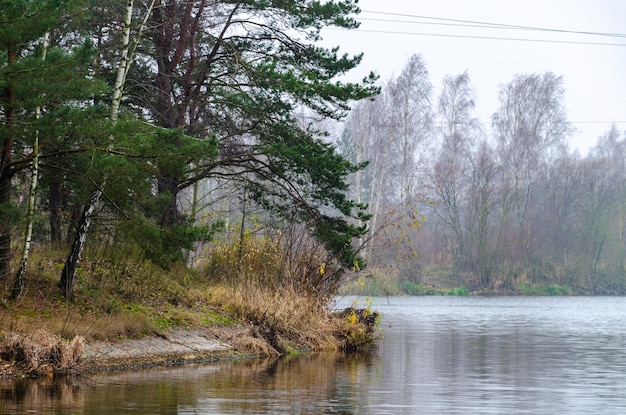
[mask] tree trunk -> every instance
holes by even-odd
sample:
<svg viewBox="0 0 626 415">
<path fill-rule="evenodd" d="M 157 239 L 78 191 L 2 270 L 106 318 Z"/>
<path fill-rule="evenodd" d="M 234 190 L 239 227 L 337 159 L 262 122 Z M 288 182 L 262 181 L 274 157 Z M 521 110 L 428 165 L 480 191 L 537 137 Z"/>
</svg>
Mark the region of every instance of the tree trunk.
<svg viewBox="0 0 626 415">
<path fill-rule="evenodd" d="M 179 190 L 178 189 L 178 180 L 167 173 L 164 173 L 158 180 L 158 194 L 169 194 L 169 203 L 165 206 L 161 215 L 160 226 L 165 229 L 169 228 L 180 223 L 181 220 L 177 202 Z"/>
<path fill-rule="evenodd" d="M 9 166 L 13 152 L 13 132 L 15 112 L 15 93 L 13 88 L 9 85 L 4 87 L 6 104 L 5 110 L 6 116 L 6 121 L 9 130 L 7 136 L 3 138 L 2 147 L 0 155 L 0 280 L 8 280 L 11 275 L 10 263 L 11 245 L 11 234 L 12 222 L 10 218 L 11 214 L 10 209 L 11 181 L 13 173 Z M 10 48 L 7 52 L 9 66 L 15 62 L 15 54 Z"/>
<path fill-rule="evenodd" d="M 34 213 L 36 193 L 39 169 L 39 155 L 38 132 L 36 132 L 35 142 L 33 148 L 32 174 L 28 200 L 27 215 L 28 221 L 26 234 L 25 236 L 20 265 L 14 278 L 14 282 L 12 294 L 12 299 L 17 299 L 22 296 L 24 288 L 24 277 L 26 272 L 31 245 L 32 235 L 34 220 Z"/>
<path fill-rule="evenodd" d="M 80 224 L 76 231 L 69 255 L 66 260 L 58 286 L 67 300 L 71 299 L 75 282 L 77 265 L 82 253 L 85 243 L 88 229 L 90 225 L 96 205 L 97 205 L 102 193 L 100 189 L 91 194 L 90 200 L 85 204 L 82 215 L 80 220 Z"/>
<path fill-rule="evenodd" d="M 8 172 L 2 171 L 0 174 L 0 253 L 0 280 L 8 281 L 11 274 L 10 260 L 11 248 L 11 230 L 12 224 L 10 218 L 10 212 L 8 212 L 8 205 L 10 201 L 11 177 Z"/>
<path fill-rule="evenodd" d="M 31 182 L 29 190 L 27 213 L 27 229 L 24 241 L 20 265 L 14 278 L 14 284 L 12 294 L 12 299 L 17 299 L 22 296 L 24 288 L 24 277 L 26 272 L 30 250 L 34 220 L 34 212 L 37 186 L 39 171 L 39 133 L 38 129 L 35 133 L 33 148 L 33 156 L 31 172 Z M 46 33 L 43 38 L 43 45 L 42 60 L 45 60 L 49 39 L 49 33 Z M 41 113 L 41 107 L 37 107 L 35 111 L 35 118 L 39 121 Z"/>
<path fill-rule="evenodd" d="M 76 230 L 71 249 L 62 272 L 61 279 L 59 283 L 60 288 L 67 299 L 71 298 L 75 281 L 76 268 L 85 244 L 93 213 L 98 204 L 108 177 L 105 173 L 100 187 L 92 192 L 90 199 L 83 209 L 79 225 Z M 110 116 L 112 121 L 116 121 L 118 117 L 119 109 L 123 93 L 123 89 L 126 77 L 131 60 L 130 51 L 130 27 L 132 20 L 133 4 L 133 0 L 127 0 L 126 12 L 123 30 L 122 47 L 112 98 L 111 112 Z"/>
<path fill-rule="evenodd" d="M 54 247 L 54 245 L 60 245 L 62 240 L 61 217 L 63 194 L 61 181 L 53 174 L 48 184 L 49 200 L 49 215 L 50 237 L 50 241 Z"/>
</svg>

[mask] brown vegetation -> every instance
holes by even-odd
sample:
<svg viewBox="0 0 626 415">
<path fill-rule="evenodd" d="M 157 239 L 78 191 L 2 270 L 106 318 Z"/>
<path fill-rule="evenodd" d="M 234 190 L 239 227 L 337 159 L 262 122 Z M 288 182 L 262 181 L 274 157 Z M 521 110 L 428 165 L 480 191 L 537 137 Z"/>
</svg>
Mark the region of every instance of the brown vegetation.
<svg viewBox="0 0 626 415">
<path fill-rule="evenodd" d="M 66 371 L 76 366 L 79 362 L 85 346 L 85 339 L 81 336 L 76 336 L 70 341 L 63 340 L 59 336 L 51 334 L 44 328 L 36 330 L 29 334 L 10 333 L 5 336 L 0 347 L 0 358 L 6 361 L 13 362 L 19 371 L 35 375 L 49 375 Z"/>
<path fill-rule="evenodd" d="M 81 264 L 73 301 L 66 301 L 55 286 L 63 255 L 48 251 L 33 251 L 24 297 L 14 303 L 6 291 L 0 309 L 0 364 L 5 370 L 37 375 L 68 372 L 78 362 L 85 342 L 117 342 L 121 340 L 166 336 L 169 330 L 179 328 L 203 330 L 232 347 L 238 355 L 278 355 L 300 350 L 330 350 L 353 349 L 373 342 L 374 334 L 363 322 L 349 315 L 337 316 L 330 312 L 326 298 L 317 297 L 296 282 L 278 278 L 274 273 L 289 274 L 275 260 L 282 257 L 279 249 L 274 247 L 277 258 L 268 258 L 269 242 L 260 240 L 255 246 L 251 239 L 235 269 L 241 274 L 225 274 L 232 264 L 225 259 L 238 247 L 229 244 L 215 249 L 228 255 L 215 255 L 211 264 L 202 270 L 191 270 L 181 267 L 165 271 L 132 249 L 89 250 Z M 299 273 L 293 272 L 299 282 L 310 281 L 301 268 Z M 308 263 L 309 272 L 320 273 L 320 265 Z"/>
</svg>

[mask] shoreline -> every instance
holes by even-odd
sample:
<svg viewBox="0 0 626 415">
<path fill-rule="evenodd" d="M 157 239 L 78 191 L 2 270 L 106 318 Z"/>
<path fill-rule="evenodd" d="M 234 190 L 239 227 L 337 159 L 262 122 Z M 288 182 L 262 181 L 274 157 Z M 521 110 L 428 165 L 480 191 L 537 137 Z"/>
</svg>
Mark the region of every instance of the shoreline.
<svg viewBox="0 0 626 415">
<path fill-rule="evenodd" d="M 138 339 L 125 339 L 105 341 L 81 341 L 83 345 L 80 354 L 74 363 L 61 369 L 56 369 L 47 361 L 36 371 L 26 369 L 20 362 L 10 361 L 0 359 L 0 380 L 9 381 L 19 378 L 78 376 L 94 373 L 140 370 L 155 367 L 177 366 L 189 364 L 206 363 L 229 360 L 257 358 L 265 356 L 278 356 L 265 339 L 256 337 L 250 327 L 238 326 L 240 327 L 214 327 L 194 328 L 180 327 L 168 329 L 158 334 L 154 334 Z"/>
<path fill-rule="evenodd" d="M 266 321 L 254 324 L 195 326 L 178 326 L 155 332 L 140 338 L 128 338 L 109 340 L 87 340 L 79 334 L 72 339 L 63 339 L 42 327 L 29 334 L 8 333 L 4 336 L 0 348 L 0 380 L 30 377 L 80 376 L 84 374 L 113 371 L 136 370 L 159 366 L 176 366 L 188 364 L 267 357 L 275 357 L 314 350 L 331 350 L 324 347 L 313 347 L 306 333 L 283 333 Z M 340 312 L 333 313 L 332 319 L 345 322 L 329 334 L 336 339 L 327 345 L 333 344 L 338 350 L 355 351 L 363 347 L 374 346 L 377 340 L 376 329 L 379 317 L 378 313 L 365 309 L 348 308 Z"/>
<path fill-rule="evenodd" d="M 245 353 L 240 355 L 236 346 L 225 343 L 212 334 L 210 330 L 181 328 L 167 330 L 160 336 L 154 335 L 139 339 L 132 339 L 109 341 L 98 341 L 86 343 L 84 351 L 78 364 L 69 370 L 77 374 L 113 371 L 131 370 L 161 366 L 171 366 L 195 363 L 211 362 L 228 359 L 246 357 Z"/>
</svg>

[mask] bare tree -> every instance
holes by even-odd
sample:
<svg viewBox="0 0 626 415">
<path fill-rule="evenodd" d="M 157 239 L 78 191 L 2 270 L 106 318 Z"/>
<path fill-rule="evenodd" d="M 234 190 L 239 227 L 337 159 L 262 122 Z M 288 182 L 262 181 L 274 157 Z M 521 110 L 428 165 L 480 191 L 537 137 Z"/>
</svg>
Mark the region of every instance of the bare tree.
<svg viewBox="0 0 626 415">
<path fill-rule="evenodd" d="M 585 198 L 582 192 L 582 184 L 584 180 L 580 156 L 576 153 L 573 154 L 565 154 L 552 162 L 543 174 L 536 191 L 543 197 L 538 202 L 539 207 L 536 219 L 536 230 L 539 241 L 539 248 L 545 261 L 548 261 L 555 266 L 554 275 L 561 284 L 561 274 L 567 273 L 566 269 L 569 261 L 576 257 L 574 232 L 577 226 L 574 216 L 579 202 Z"/>
<path fill-rule="evenodd" d="M 619 292 L 624 283 L 624 210 L 625 174 L 626 140 L 621 140 L 617 128 L 613 128 L 598 140 L 598 144 L 581 163 L 582 170 L 580 186 L 583 190 L 579 202 L 576 234 L 582 259 L 582 267 L 586 272 L 573 282 L 586 286 L 590 286 L 598 293 L 612 293 Z M 617 276 L 611 282 L 606 279 L 608 273 Z M 608 287 L 609 283 L 620 287 Z"/>
<path fill-rule="evenodd" d="M 389 116 L 389 102 L 387 94 L 382 94 L 374 101 L 369 100 L 359 102 L 352 111 L 346 122 L 344 151 L 348 153 L 351 160 L 354 164 L 368 163 L 366 168 L 355 173 L 352 188 L 355 199 L 360 203 L 369 205 L 371 216 L 368 225 L 372 235 L 379 234 L 381 218 L 389 207 L 389 201 L 394 197 L 391 184 L 393 180 L 391 175 L 394 162 L 392 149 L 394 144 L 389 125 L 386 121 Z M 371 260 L 376 237 L 373 237 L 364 248 L 364 255 L 367 260 Z"/>
<path fill-rule="evenodd" d="M 515 233 L 517 241 L 513 253 L 523 264 L 527 263 L 533 250 L 533 232 L 532 227 L 536 201 L 533 189 L 540 171 L 565 150 L 565 139 L 572 129 L 568 121 L 563 103 L 564 95 L 563 79 L 551 73 L 544 74 L 518 75 L 509 83 L 503 86 L 500 92 L 500 108 L 493 116 L 493 125 L 501 164 L 506 167 L 507 186 L 512 194 L 513 210 L 515 214 Z"/>
<path fill-rule="evenodd" d="M 397 166 L 396 179 L 399 199 L 404 203 L 415 201 L 417 195 L 418 179 L 426 177 L 428 155 L 431 143 L 433 120 L 431 101 L 432 87 L 426 65 L 421 55 L 417 54 L 410 57 L 399 76 L 390 82 L 385 91 L 389 97 L 389 121 L 394 140 L 394 150 L 397 154 Z"/>
<path fill-rule="evenodd" d="M 436 131 L 441 143 L 432 171 L 432 194 L 436 203 L 432 206 L 435 213 L 443 222 L 446 229 L 450 232 L 449 246 L 457 268 L 462 267 L 469 259 L 466 242 L 466 218 L 468 202 L 467 198 L 470 194 L 472 161 L 474 154 L 475 141 L 481 136 L 482 130 L 480 123 L 472 114 L 475 107 L 474 95 L 467 72 L 453 77 L 448 75 L 443 81 L 443 88 L 438 101 L 438 114 L 439 126 Z"/>
<path fill-rule="evenodd" d="M 502 191 L 501 184 L 502 169 L 497 160 L 495 152 L 487 142 L 483 141 L 477 149 L 472 168 L 469 196 L 467 232 L 467 243 L 470 260 L 469 268 L 478 274 L 481 287 L 493 287 L 496 283 L 496 277 L 493 272 L 497 261 L 501 259 L 501 243 L 508 211 L 507 195 Z"/>
</svg>

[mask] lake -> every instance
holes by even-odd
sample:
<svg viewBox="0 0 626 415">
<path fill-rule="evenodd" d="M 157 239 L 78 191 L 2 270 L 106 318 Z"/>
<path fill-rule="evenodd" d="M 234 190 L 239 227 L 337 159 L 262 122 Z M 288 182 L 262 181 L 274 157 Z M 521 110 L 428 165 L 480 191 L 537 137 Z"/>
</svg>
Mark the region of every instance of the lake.
<svg viewBox="0 0 626 415">
<path fill-rule="evenodd" d="M 276 360 L 252 359 L 211 364 L 92 375 L 85 379 L 52 380 L 48 379 L 2 382 L 0 390 L 0 412 L 7 414 L 376 414 L 626 414 L 626 297 L 462 297 L 434 296 L 374 298 L 372 307 L 383 314 L 384 337 L 376 351 L 356 354 L 328 353 L 295 355 Z M 339 307 L 349 306 L 355 298 L 342 298 Z"/>
</svg>

